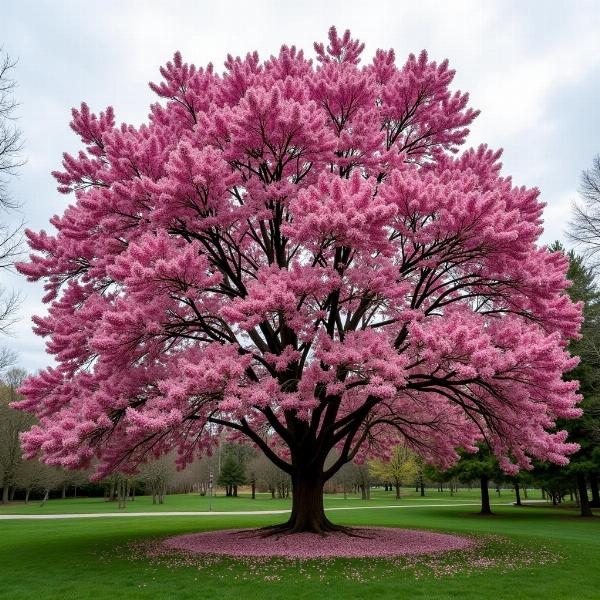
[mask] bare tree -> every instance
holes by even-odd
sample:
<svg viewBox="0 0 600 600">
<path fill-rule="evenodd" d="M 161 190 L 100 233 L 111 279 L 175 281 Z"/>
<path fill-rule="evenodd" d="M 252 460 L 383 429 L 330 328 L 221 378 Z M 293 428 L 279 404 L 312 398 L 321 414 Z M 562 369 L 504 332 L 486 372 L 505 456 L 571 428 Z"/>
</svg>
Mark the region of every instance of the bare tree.
<svg viewBox="0 0 600 600">
<path fill-rule="evenodd" d="M 140 469 L 139 478 L 145 485 L 147 493 L 153 497 L 153 504 L 163 504 L 169 487 L 174 477 L 176 470 L 174 462 L 174 457 L 170 454 L 143 465 Z"/>
<path fill-rule="evenodd" d="M 45 464 L 36 459 L 31 460 L 24 460 L 19 463 L 16 470 L 15 483 L 16 488 L 24 491 L 24 499 L 26 504 L 29 503 L 31 492 L 41 492 L 45 497 L 47 489 L 49 491 L 55 487 L 57 478 L 56 469 Z"/>
<path fill-rule="evenodd" d="M 11 369 L 6 375 L 0 386 L 0 482 L 2 489 L 2 503 L 7 503 L 10 499 L 16 485 L 17 473 L 22 460 L 19 434 L 30 428 L 33 423 L 33 417 L 21 411 L 17 411 L 10 407 L 10 403 L 18 399 L 17 390 L 26 374 L 22 369 Z"/>
<path fill-rule="evenodd" d="M 14 94 L 16 83 L 13 77 L 13 72 L 16 62 L 0 48 L 0 212 L 14 211 L 18 208 L 18 204 L 11 195 L 9 187 L 10 180 L 23 164 L 22 154 L 22 134 L 16 124 L 16 118 L 15 111 L 17 104 Z M 10 225 L 0 218 L 0 270 L 6 270 L 11 268 L 21 252 L 22 233 L 23 223 L 19 221 L 18 225 Z M 19 293 L 4 290 L 0 288 L 0 334 L 8 334 L 10 327 L 14 322 L 20 301 Z M 14 363 L 14 353 L 4 349 L 0 349 L 0 371 Z"/>
<path fill-rule="evenodd" d="M 569 228 L 569 238 L 582 249 L 585 257 L 590 260 L 590 265 L 596 268 L 600 265 L 600 154 L 594 157 L 592 167 L 584 171 L 581 176 L 580 195 L 582 202 L 574 204 L 572 217 Z"/>
<path fill-rule="evenodd" d="M 9 189 L 9 180 L 11 176 L 15 175 L 17 170 L 24 162 L 21 155 L 23 146 L 22 141 L 22 134 L 16 124 L 15 111 L 18 105 L 14 95 L 14 91 L 16 87 L 16 82 L 13 78 L 13 71 L 17 62 L 0 48 L 0 206 L 6 209 L 15 209 L 19 205 L 12 199 Z"/>
<path fill-rule="evenodd" d="M 250 463 L 250 469 L 256 482 L 260 483 L 263 486 L 271 493 L 272 498 L 275 498 L 276 494 L 280 497 L 285 497 L 289 495 L 290 479 L 289 475 L 274 464 L 262 454 L 258 454 Z"/>
</svg>

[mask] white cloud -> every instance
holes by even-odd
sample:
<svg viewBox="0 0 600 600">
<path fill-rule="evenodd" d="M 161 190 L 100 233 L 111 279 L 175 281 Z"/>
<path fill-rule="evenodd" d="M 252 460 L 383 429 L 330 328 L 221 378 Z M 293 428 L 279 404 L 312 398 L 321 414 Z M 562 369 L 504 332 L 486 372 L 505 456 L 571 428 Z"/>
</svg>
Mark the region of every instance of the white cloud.
<svg viewBox="0 0 600 600">
<path fill-rule="evenodd" d="M 114 104 L 118 120 L 136 123 L 143 121 L 154 98 L 146 83 L 159 78 L 158 68 L 179 49 L 187 60 L 202 66 L 211 60 L 219 71 L 227 53 L 242 54 L 257 49 L 263 58 L 276 53 L 282 43 L 294 43 L 312 56 L 312 41 L 325 39 L 328 27 L 349 28 L 366 43 L 367 61 L 378 47 L 395 48 L 398 60 L 425 47 L 433 60 L 448 58 L 457 72 L 455 87 L 471 92 L 472 105 L 483 111 L 473 128 L 470 144 L 486 142 L 493 147 L 504 147 L 505 172 L 514 175 L 515 183 L 539 186 L 546 202 L 544 242 L 562 237 L 579 171 L 590 163 L 590 150 L 600 151 L 600 135 L 589 115 L 573 113 L 580 97 L 600 97 L 600 40 L 600 12 L 595 1 L 490 1 L 470 0 L 441 3 L 436 0 L 382 1 L 367 6 L 363 0 L 332 1 L 312 0 L 293 5 L 272 1 L 213 3 L 198 1 L 151 1 L 57 2 L 24 0 L 4 8 L 1 41 L 14 57 L 18 55 L 22 125 L 26 137 L 28 161 L 13 189 L 24 202 L 27 220 L 33 228 L 46 227 L 49 217 L 62 211 L 70 199 L 57 194 L 49 171 L 60 167 L 61 152 L 77 150 L 77 140 L 68 127 L 70 107 L 85 99 L 95 111 Z M 14 342 L 26 367 L 33 369 L 48 363 L 43 340 L 30 335 L 30 315 L 41 312 L 41 288 L 11 277 L 11 283 L 28 295 Z"/>
</svg>

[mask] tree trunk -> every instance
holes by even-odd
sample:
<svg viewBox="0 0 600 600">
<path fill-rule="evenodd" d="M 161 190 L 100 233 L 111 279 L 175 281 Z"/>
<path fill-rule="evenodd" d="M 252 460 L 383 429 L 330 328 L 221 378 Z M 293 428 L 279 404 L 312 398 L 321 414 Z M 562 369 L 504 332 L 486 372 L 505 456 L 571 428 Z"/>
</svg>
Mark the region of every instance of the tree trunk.
<svg viewBox="0 0 600 600">
<path fill-rule="evenodd" d="M 321 533 L 335 529 L 326 516 L 324 511 L 323 496 L 323 488 L 324 482 L 319 475 L 305 476 L 297 475 L 292 478 L 292 512 L 287 525 L 291 533 L 300 532 L 308 532 Z"/>
<path fill-rule="evenodd" d="M 584 474 L 579 474 L 576 476 L 579 495 L 580 509 L 580 513 L 582 517 L 589 517 L 593 516 L 588 497 L 587 492 L 587 486 L 586 479 Z"/>
<path fill-rule="evenodd" d="M 423 497 L 425 496 L 425 493 L 424 482 L 421 478 L 420 485 L 420 496 Z"/>
<path fill-rule="evenodd" d="M 396 499 L 400 499 L 400 486 L 397 482 L 395 485 L 396 497 Z"/>
<path fill-rule="evenodd" d="M 480 513 L 486 515 L 490 515 L 492 514 L 489 497 L 489 490 L 488 488 L 489 480 L 487 476 L 482 476 L 480 480 L 481 492 L 481 509 Z"/>
<path fill-rule="evenodd" d="M 516 504 L 517 506 L 521 506 L 522 505 L 521 501 L 520 492 L 520 488 L 518 483 L 515 483 L 514 486 L 516 498 Z"/>
<path fill-rule="evenodd" d="M 13 486 L 10 491 L 9 499 L 11 503 L 14 499 L 14 498 L 16 491 L 16 486 Z"/>
<path fill-rule="evenodd" d="M 2 500 L 2 504 L 7 504 L 9 501 L 9 487 L 6 483 L 3 487 Z"/>
<path fill-rule="evenodd" d="M 251 486 L 251 498 L 254 499 L 256 498 L 256 485 L 255 481 L 252 481 Z"/>
<path fill-rule="evenodd" d="M 592 498 L 591 502 L 591 506 L 595 508 L 600 508 L 600 495 L 598 481 L 598 476 L 595 474 L 591 474 L 589 477 L 589 481 L 590 485 Z"/>
<path fill-rule="evenodd" d="M 29 503 L 30 489 L 31 488 L 27 488 L 25 491 L 25 504 L 27 504 Z"/>
<path fill-rule="evenodd" d="M 61 491 L 61 497 L 62 499 L 66 499 L 66 488 L 67 488 L 66 484 L 63 484 Z"/>
</svg>

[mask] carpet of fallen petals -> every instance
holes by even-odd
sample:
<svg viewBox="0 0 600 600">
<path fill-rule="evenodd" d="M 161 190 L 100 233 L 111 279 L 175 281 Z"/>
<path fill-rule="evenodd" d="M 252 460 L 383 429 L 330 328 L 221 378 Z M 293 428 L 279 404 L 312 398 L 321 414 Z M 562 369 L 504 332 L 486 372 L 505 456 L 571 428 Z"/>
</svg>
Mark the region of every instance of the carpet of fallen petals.
<svg viewBox="0 0 600 600">
<path fill-rule="evenodd" d="M 287 556 L 230 556 L 212 553 L 174 549 L 168 542 L 174 538 L 136 541 L 100 556 L 101 560 L 110 561 L 123 558 L 147 564 L 139 574 L 143 579 L 139 586 L 146 587 L 148 579 L 158 578 L 161 569 L 192 568 L 204 576 L 248 582 L 259 580 L 277 582 L 290 577 L 327 583 L 342 579 L 359 582 L 380 581 L 399 574 L 416 579 L 427 577 L 441 578 L 472 574 L 487 569 L 494 569 L 500 573 L 557 563 L 563 558 L 552 549 L 542 545 L 521 544 L 509 538 L 494 535 L 478 536 L 468 536 L 461 534 L 460 539 L 467 539 L 470 543 L 461 549 L 451 549 L 423 554 L 412 554 L 359 558 L 322 557 L 318 558 L 291 558 Z M 360 538 L 350 538 L 347 543 L 360 543 Z M 269 538 L 254 539 L 256 544 Z"/>
<path fill-rule="evenodd" d="M 369 557 L 388 557 L 418 554 L 429 554 L 467 548 L 472 545 L 472 540 L 468 537 L 418 530 L 394 528 L 362 528 L 353 530 L 353 535 L 341 532 L 330 533 L 325 536 L 312 533 L 301 533 L 290 535 L 277 535 L 265 536 L 254 530 L 229 530 L 211 531 L 178 536 L 165 540 L 164 545 L 169 549 L 202 554 L 216 554 L 234 557 L 271 557 L 275 556 L 298 559 L 308 559 L 338 557 L 354 558 Z"/>
</svg>

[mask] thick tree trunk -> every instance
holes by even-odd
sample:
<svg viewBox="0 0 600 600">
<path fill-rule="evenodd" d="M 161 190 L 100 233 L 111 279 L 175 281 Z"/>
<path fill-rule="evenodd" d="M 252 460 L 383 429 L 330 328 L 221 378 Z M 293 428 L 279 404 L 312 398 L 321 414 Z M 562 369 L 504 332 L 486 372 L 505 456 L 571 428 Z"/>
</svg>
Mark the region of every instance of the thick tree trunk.
<svg viewBox="0 0 600 600">
<path fill-rule="evenodd" d="M 600 495 L 598 481 L 598 476 L 595 474 L 591 474 L 589 477 L 589 481 L 590 485 L 592 498 L 591 502 L 591 506 L 595 508 L 600 508 Z"/>
<path fill-rule="evenodd" d="M 517 506 L 521 506 L 522 505 L 521 501 L 520 492 L 520 488 L 518 483 L 515 483 L 514 486 L 516 498 L 516 504 Z"/>
<path fill-rule="evenodd" d="M 10 490 L 8 484 L 5 484 L 3 488 L 2 499 L 2 503 L 5 504 L 9 502 L 9 492 Z"/>
<path fill-rule="evenodd" d="M 256 485 L 255 481 L 252 481 L 251 486 L 251 498 L 254 499 L 256 498 Z"/>
<path fill-rule="evenodd" d="M 324 511 L 323 496 L 323 488 L 324 482 L 320 474 L 297 475 L 292 478 L 292 510 L 290 518 L 286 525 L 290 533 L 305 532 L 324 533 L 328 531 L 332 531 L 336 528 L 327 518 Z"/>
<path fill-rule="evenodd" d="M 424 481 L 422 479 L 420 482 L 420 496 L 422 497 L 426 496 L 425 495 Z"/>
<path fill-rule="evenodd" d="M 579 493 L 580 513 L 582 517 L 589 517 L 593 516 L 588 497 L 587 492 L 587 485 L 585 475 L 579 473 L 576 478 Z"/>
<path fill-rule="evenodd" d="M 489 494 L 489 487 L 488 489 L 489 480 L 487 476 L 482 476 L 480 480 L 481 492 L 481 514 L 488 515 L 492 514 L 490 503 Z"/>
<path fill-rule="evenodd" d="M 397 482 L 395 485 L 396 497 L 396 499 L 400 499 L 400 486 Z"/>
<path fill-rule="evenodd" d="M 290 534 L 305 532 L 317 533 L 324 535 L 329 532 L 340 531 L 345 531 L 346 528 L 332 524 L 327 518 L 324 511 L 323 494 L 323 488 L 325 481 L 322 470 L 314 469 L 314 470 L 297 473 L 292 476 L 292 510 L 289 520 L 283 524 L 264 528 L 265 535 Z"/>
</svg>

